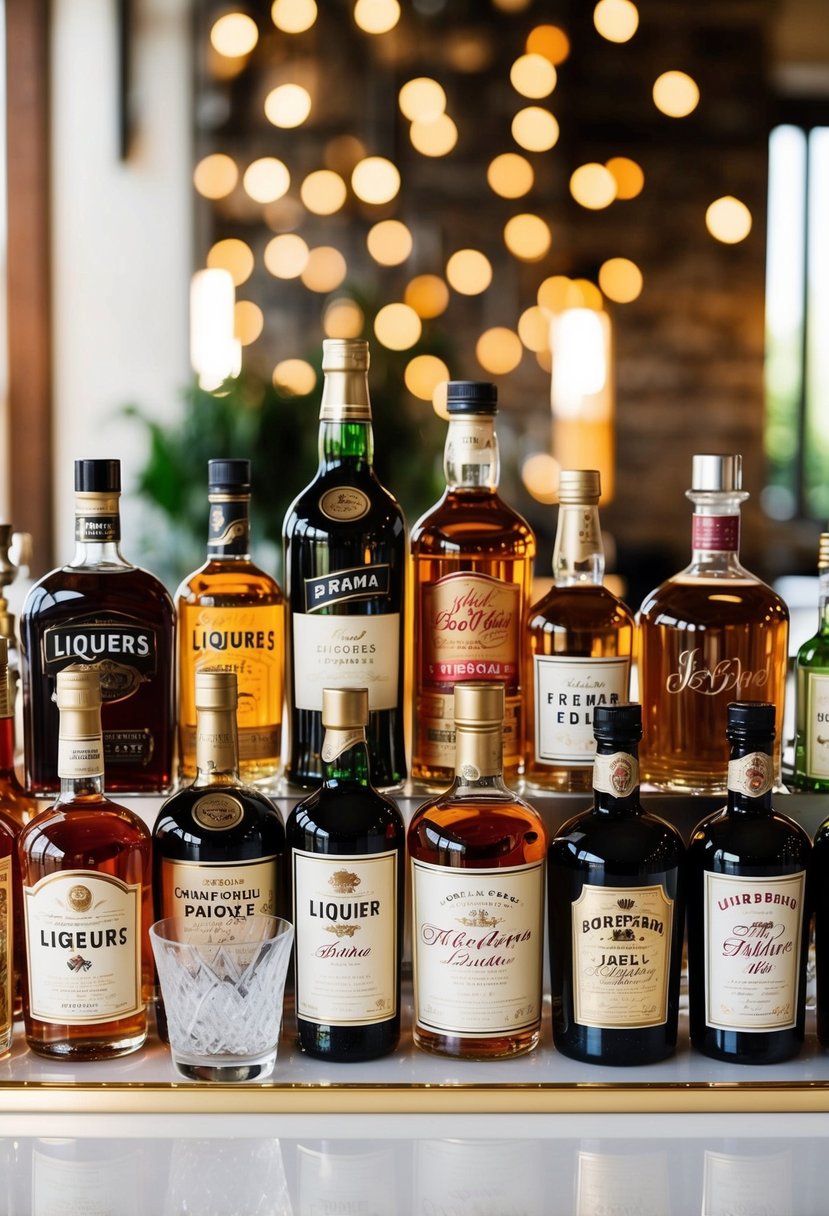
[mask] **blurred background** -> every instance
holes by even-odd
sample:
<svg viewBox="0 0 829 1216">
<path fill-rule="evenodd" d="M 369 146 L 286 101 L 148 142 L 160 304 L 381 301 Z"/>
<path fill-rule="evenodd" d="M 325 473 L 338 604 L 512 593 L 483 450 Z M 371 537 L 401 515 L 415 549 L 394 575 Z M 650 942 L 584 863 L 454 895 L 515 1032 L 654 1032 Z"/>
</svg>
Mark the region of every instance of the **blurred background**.
<svg viewBox="0 0 829 1216">
<path fill-rule="evenodd" d="M 631 604 L 688 560 L 691 510 L 684 496 L 694 451 L 741 451 L 745 464 L 744 561 L 768 580 L 814 572 L 818 535 L 829 515 L 829 32 L 825 0 L 394 0 L 281 0 L 235 4 L 186 0 L 4 0 L 5 205 L 0 221 L 9 339 L 3 351 L 0 512 L 17 528 L 33 533 L 35 573 L 71 555 L 73 459 L 112 455 L 123 460 L 125 552 L 173 585 L 204 558 L 207 458 L 241 454 L 253 457 L 258 557 L 278 574 L 281 517 L 315 469 L 321 345 L 325 335 L 370 339 L 377 469 L 413 521 L 441 492 L 444 426 L 440 384 L 448 378 L 492 379 L 499 385 L 503 492 L 540 533 L 538 573 L 549 570 L 558 467 L 601 467 L 610 564 Z"/>
</svg>

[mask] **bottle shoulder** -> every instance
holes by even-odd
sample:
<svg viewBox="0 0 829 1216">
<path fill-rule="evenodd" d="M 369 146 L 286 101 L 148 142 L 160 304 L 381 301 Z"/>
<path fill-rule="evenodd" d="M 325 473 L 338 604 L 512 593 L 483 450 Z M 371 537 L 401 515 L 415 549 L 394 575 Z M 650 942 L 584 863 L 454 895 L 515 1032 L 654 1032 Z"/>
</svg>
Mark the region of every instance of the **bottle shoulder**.
<svg viewBox="0 0 829 1216">
<path fill-rule="evenodd" d="M 104 797 L 81 797 L 74 801 L 57 802 L 42 810 L 22 829 L 19 839 L 20 852 L 29 852 L 39 839 L 45 837 L 53 847 L 82 844 L 84 839 L 91 838 L 100 844 L 106 838 L 127 845 L 150 845 L 151 831 L 139 816 L 127 808 Z"/>
<path fill-rule="evenodd" d="M 536 543 L 534 531 L 522 515 L 511 507 L 494 491 L 479 492 L 475 491 L 459 492 L 447 489 L 441 500 L 415 523 L 411 535 L 411 548 L 413 557 L 439 555 L 446 546 L 455 549 L 460 545 L 465 553 L 476 549 L 485 552 L 497 549 L 506 542 L 515 550 L 522 551 L 528 558 L 534 556 Z"/>
<path fill-rule="evenodd" d="M 691 833 L 688 849 L 689 864 L 704 868 L 758 864 L 778 860 L 806 863 L 812 848 L 810 836 L 800 824 L 776 810 L 754 814 L 731 812 L 726 806 L 701 820 Z"/>
<path fill-rule="evenodd" d="M 277 841 L 284 841 L 284 825 L 279 811 L 263 793 L 241 784 L 202 786 L 192 785 L 171 795 L 161 806 L 153 830 L 153 838 L 157 843 L 170 836 L 185 837 L 189 840 L 223 848 L 234 842 L 241 843 L 253 837 L 261 837 L 263 833 Z M 207 804 L 201 821 L 198 815 L 198 805 L 203 802 Z M 221 826 L 224 820 L 228 826 Z"/>
<path fill-rule="evenodd" d="M 247 559 L 211 558 L 182 581 L 175 594 L 175 603 L 178 610 L 195 606 L 278 606 L 284 603 L 284 595 L 277 581 L 269 574 Z"/>
<path fill-rule="evenodd" d="M 148 571 L 134 566 L 105 568 L 99 567 L 63 566 L 44 575 L 30 590 L 25 602 L 21 622 L 35 621 L 41 616 L 53 617 L 57 615 L 76 616 L 92 607 L 103 604 L 111 611 L 136 612 L 140 603 L 142 617 L 148 615 L 172 624 L 174 613 L 173 600 L 163 583 Z"/>
<path fill-rule="evenodd" d="M 716 627 L 741 622 L 774 625 L 787 625 L 789 620 L 788 608 L 780 596 L 764 583 L 745 572 L 742 576 L 698 577 L 683 572 L 668 580 L 648 594 L 643 601 L 639 613 L 640 624 L 646 628 L 652 625 L 682 626 L 687 623 Z"/>
<path fill-rule="evenodd" d="M 590 807 L 563 824 L 550 845 L 549 858 L 551 864 L 580 865 L 603 863 L 611 869 L 614 864 L 624 867 L 636 863 L 663 870 L 674 868 L 680 864 L 685 853 L 685 847 L 680 833 L 672 824 L 649 812 L 640 811 L 614 815 L 601 814 Z"/>
<path fill-rule="evenodd" d="M 555 586 L 529 609 L 529 626 L 531 630 L 542 630 L 560 625 L 564 628 L 634 628 L 634 616 L 628 606 L 605 587 L 598 584 L 579 584 L 570 586 Z"/>
<path fill-rule="evenodd" d="M 380 481 L 370 466 L 356 467 L 349 463 L 321 469 L 288 506 L 283 525 L 283 536 L 287 539 L 309 533 L 355 535 L 377 529 L 398 531 L 405 537 L 406 523 L 402 508 L 396 498 Z M 361 514 L 359 504 L 354 507 L 356 513 L 353 518 L 333 518 L 322 509 L 321 501 L 325 495 L 340 488 L 360 491 L 369 502 Z"/>
<path fill-rule="evenodd" d="M 295 847 L 299 847 L 298 838 L 317 834 L 328 837 L 345 839 L 356 834 L 386 834 L 390 829 L 394 836 L 403 836 L 404 822 L 399 809 L 395 803 L 371 787 L 330 789 L 322 785 L 292 808 L 286 826 L 289 842 Z"/>
</svg>

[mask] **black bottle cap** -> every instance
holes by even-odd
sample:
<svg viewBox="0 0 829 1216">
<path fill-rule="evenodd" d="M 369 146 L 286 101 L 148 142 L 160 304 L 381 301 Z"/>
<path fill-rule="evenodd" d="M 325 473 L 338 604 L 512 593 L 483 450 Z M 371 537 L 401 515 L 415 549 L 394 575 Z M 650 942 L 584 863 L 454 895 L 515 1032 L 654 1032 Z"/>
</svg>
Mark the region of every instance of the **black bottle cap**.
<svg viewBox="0 0 829 1216">
<path fill-rule="evenodd" d="M 477 414 L 497 414 L 497 387 L 494 383 L 477 381 L 449 381 L 447 385 L 447 410 L 450 415 Z"/>
<path fill-rule="evenodd" d="M 597 706 L 593 712 L 593 725 L 594 735 L 597 741 L 605 742 L 620 738 L 636 741 L 642 739 L 642 712 L 640 703 L 626 703 L 617 705 Z"/>
<path fill-rule="evenodd" d="M 99 493 L 120 493 L 121 487 L 120 460 L 115 459 L 81 459 L 74 462 L 74 486 L 76 492 Z"/>
<path fill-rule="evenodd" d="M 762 702 L 732 702 L 727 705 L 727 722 L 726 731 L 729 738 L 733 735 L 742 736 L 749 734 L 766 735 L 773 735 L 775 731 L 776 708 L 774 704 Z"/>
<path fill-rule="evenodd" d="M 251 480 L 251 462 L 247 459 L 212 459 L 208 461 L 208 479 L 210 488 L 222 488 L 249 491 Z"/>
</svg>

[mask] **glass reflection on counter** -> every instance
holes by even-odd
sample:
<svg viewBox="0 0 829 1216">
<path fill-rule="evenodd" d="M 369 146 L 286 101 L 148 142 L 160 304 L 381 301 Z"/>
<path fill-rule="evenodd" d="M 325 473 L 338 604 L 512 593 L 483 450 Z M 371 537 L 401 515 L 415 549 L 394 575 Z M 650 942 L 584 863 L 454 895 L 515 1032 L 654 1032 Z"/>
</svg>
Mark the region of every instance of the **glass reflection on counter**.
<svg viewBox="0 0 829 1216">
<path fill-rule="evenodd" d="M 416 1141 L 414 1145 L 413 1169 L 414 1177 L 414 1216 L 541 1216 L 547 1213 L 544 1182 L 545 1143 L 533 1140 L 496 1140 L 444 1139 Z"/>
</svg>

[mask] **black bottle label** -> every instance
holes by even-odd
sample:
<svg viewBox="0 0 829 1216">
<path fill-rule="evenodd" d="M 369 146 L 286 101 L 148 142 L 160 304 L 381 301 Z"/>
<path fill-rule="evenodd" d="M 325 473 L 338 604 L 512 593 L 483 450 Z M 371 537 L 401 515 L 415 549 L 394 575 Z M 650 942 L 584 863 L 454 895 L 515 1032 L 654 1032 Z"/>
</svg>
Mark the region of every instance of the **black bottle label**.
<svg viewBox="0 0 829 1216">
<path fill-rule="evenodd" d="M 132 695 L 140 685 L 157 672 L 157 641 L 155 631 L 125 616 L 113 614 L 103 619 L 99 616 L 79 617 L 62 624 L 48 627 L 42 636 L 44 670 L 52 677 L 71 664 L 80 663 L 95 667 L 100 673 L 102 698 L 104 702 L 121 701 Z"/>
<path fill-rule="evenodd" d="M 310 579 L 305 579 L 305 611 L 310 612 L 342 602 L 388 596 L 390 587 L 390 568 L 388 563 L 350 568 Z"/>
<path fill-rule="evenodd" d="M 236 555 L 245 555 L 249 549 L 249 498 L 223 498 L 219 496 L 210 495 L 209 531 L 208 546 L 211 556 Z"/>
</svg>

